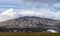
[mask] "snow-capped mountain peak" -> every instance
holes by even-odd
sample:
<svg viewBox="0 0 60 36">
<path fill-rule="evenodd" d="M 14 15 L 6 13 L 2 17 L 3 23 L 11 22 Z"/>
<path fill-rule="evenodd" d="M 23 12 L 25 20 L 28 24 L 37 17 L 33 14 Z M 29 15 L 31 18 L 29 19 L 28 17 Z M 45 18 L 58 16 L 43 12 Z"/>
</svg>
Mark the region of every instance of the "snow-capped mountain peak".
<svg viewBox="0 0 60 36">
<path fill-rule="evenodd" d="M 0 14 L 0 22 L 3 21 L 4 21 L 17 18 L 19 17 L 19 14 L 17 12 L 16 13 L 12 7 L 11 9 L 9 9 L 5 11 Z"/>
<path fill-rule="evenodd" d="M 10 14 L 13 10 L 12 8 L 10 9 L 9 9 L 3 12 L 1 15 L 6 15 Z"/>
<path fill-rule="evenodd" d="M 15 12 L 13 8 L 9 9 L 5 11 L 2 13 L 1 12 L 1 16 L 6 16 L 4 15 L 12 17 L 16 17 L 17 13 Z"/>
</svg>

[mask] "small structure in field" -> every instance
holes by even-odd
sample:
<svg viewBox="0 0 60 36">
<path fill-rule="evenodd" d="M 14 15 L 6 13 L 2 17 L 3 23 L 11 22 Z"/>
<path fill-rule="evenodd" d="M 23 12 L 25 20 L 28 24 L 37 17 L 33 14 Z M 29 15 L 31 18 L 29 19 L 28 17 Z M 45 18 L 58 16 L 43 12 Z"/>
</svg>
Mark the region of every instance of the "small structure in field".
<svg viewBox="0 0 60 36">
<path fill-rule="evenodd" d="M 60 32 L 53 29 L 48 29 L 47 32 L 56 33 Z"/>
<path fill-rule="evenodd" d="M 48 29 L 47 32 L 56 33 L 60 32 L 60 26 L 55 26 L 55 27 Z"/>
<path fill-rule="evenodd" d="M 14 30 L 14 32 L 17 32 L 17 30 Z"/>
</svg>

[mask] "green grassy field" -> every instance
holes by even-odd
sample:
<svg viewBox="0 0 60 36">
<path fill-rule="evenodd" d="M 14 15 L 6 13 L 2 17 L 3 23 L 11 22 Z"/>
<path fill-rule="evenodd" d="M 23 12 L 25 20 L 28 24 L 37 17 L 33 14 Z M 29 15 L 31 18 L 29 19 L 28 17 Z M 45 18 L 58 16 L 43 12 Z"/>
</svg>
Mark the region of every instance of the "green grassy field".
<svg viewBox="0 0 60 36">
<path fill-rule="evenodd" d="M 60 36 L 60 33 L 47 33 L 35 32 L 0 32 L 0 36 Z"/>
</svg>

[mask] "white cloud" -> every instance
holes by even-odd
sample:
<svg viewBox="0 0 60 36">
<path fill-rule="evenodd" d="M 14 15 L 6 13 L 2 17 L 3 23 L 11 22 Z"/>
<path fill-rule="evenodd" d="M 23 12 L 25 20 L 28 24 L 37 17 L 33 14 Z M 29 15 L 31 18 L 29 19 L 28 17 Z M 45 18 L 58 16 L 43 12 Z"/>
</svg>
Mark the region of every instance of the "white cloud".
<svg viewBox="0 0 60 36">
<path fill-rule="evenodd" d="M 4 0 L 4 1 L 3 0 L 0 0 L 0 3 L 7 3 L 12 5 L 12 4 L 22 5 L 20 7 L 22 6 L 24 9 L 21 8 L 22 10 L 19 9 L 20 11 L 17 12 L 14 9 L 7 9 L 6 11 L 2 12 L 2 14 L 0 14 L 0 20 L 2 20 L 2 19 L 5 20 L 4 18 L 6 18 L 6 21 L 7 19 L 11 19 L 11 18 L 19 17 L 20 14 L 21 16 L 39 16 L 39 17 L 43 17 L 43 18 L 50 18 L 50 19 L 60 20 L 60 10 L 58 10 L 58 8 L 60 8 L 60 3 L 57 2 L 57 3 L 41 3 L 41 2 L 40 3 L 38 1 L 36 3 L 33 2 L 32 4 L 31 2 L 26 2 L 26 3 L 23 3 L 22 0 Z M 42 2 L 45 2 L 41 0 Z M 27 8 L 26 10 L 25 8 Z M 29 11 L 28 9 L 30 9 Z M 8 6 L 5 6 L 8 7 Z M 19 8 L 19 7 L 16 7 Z M 7 1 L 9 1 L 7 2 Z M 51 10 L 53 10 L 51 11 Z M 40 1 L 40 0 L 39 0 Z M 52 0 L 51 0 L 52 1 Z M 46 2 L 46 1 L 45 1 Z M 11 7 L 11 6 L 10 6 Z M 57 9 L 57 10 L 56 9 Z"/>
<path fill-rule="evenodd" d="M 20 13 L 20 15 L 27 16 L 33 16 L 38 15 L 33 11 L 35 10 L 22 10 Z"/>
<path fill-rule="evenodd" d="M 36 16 L 46 18 L 57 20 L 60 20 L 60 16 L 59 18 L 60 14 L 60 11 L 56 12 L 51 11 L 44 9 L 46 10 L 24 10 L 20 11 L 20 15 L 25 16 Z"/>
<path fill-rule="evenodd" d="M 46 18 L 57 20 L 60 20 L 60 11 L 56 12 L 51 11 L 46 9 L 34 10 L 36 9 L 32 10 L 26 10 L 24 9 L 17 12 L 13 9 L 9 9 L 5 11 L 0 14 L 0 22 L 3 21 L 4 21 L 17 18 L 23 16 L 36 16 Z"/>
</svg>

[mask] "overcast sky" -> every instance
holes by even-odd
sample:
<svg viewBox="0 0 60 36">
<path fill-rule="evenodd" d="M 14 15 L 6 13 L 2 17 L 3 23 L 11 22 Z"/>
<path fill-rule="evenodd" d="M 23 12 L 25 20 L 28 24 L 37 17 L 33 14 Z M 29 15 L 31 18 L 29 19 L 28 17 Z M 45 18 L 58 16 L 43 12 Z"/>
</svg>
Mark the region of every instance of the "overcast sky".
<svg viewBox="0 0 60 36">
<path fill-rule="evenodd" d="M 36 8 L 42 7 L 45 7 L 50 8 L 52 6 L 53 9 L 54 7 L 60 9 L 60 0 L 0 0 L 0 8 L 7 8 L 5 7 L 10 8 L 14 8 L 18 9 L 23 8 L 28 8 L 29 10 L 29 6 L 31 9 L 34 5 Z"/>
<path fill-rule="evenodd" d="M 60 0 L 0 0 L 0 12 L 3 10 L 11 8 L 16 9 L 16 11 L 20 11 L 21 8 L 23 11 L 26 10 L 38 10 L 36 11 L 40 13 L 44 15 L 41 15 L 43 17 L 53 18 L 54 20 L 54 18 L 56 19 L 60 19 Z M 45 16 L 44 14 L 45 14 L 47 15 Z M 36 12 L 35 11 L 35 13 L 36 13 Z"/>
</svg>

